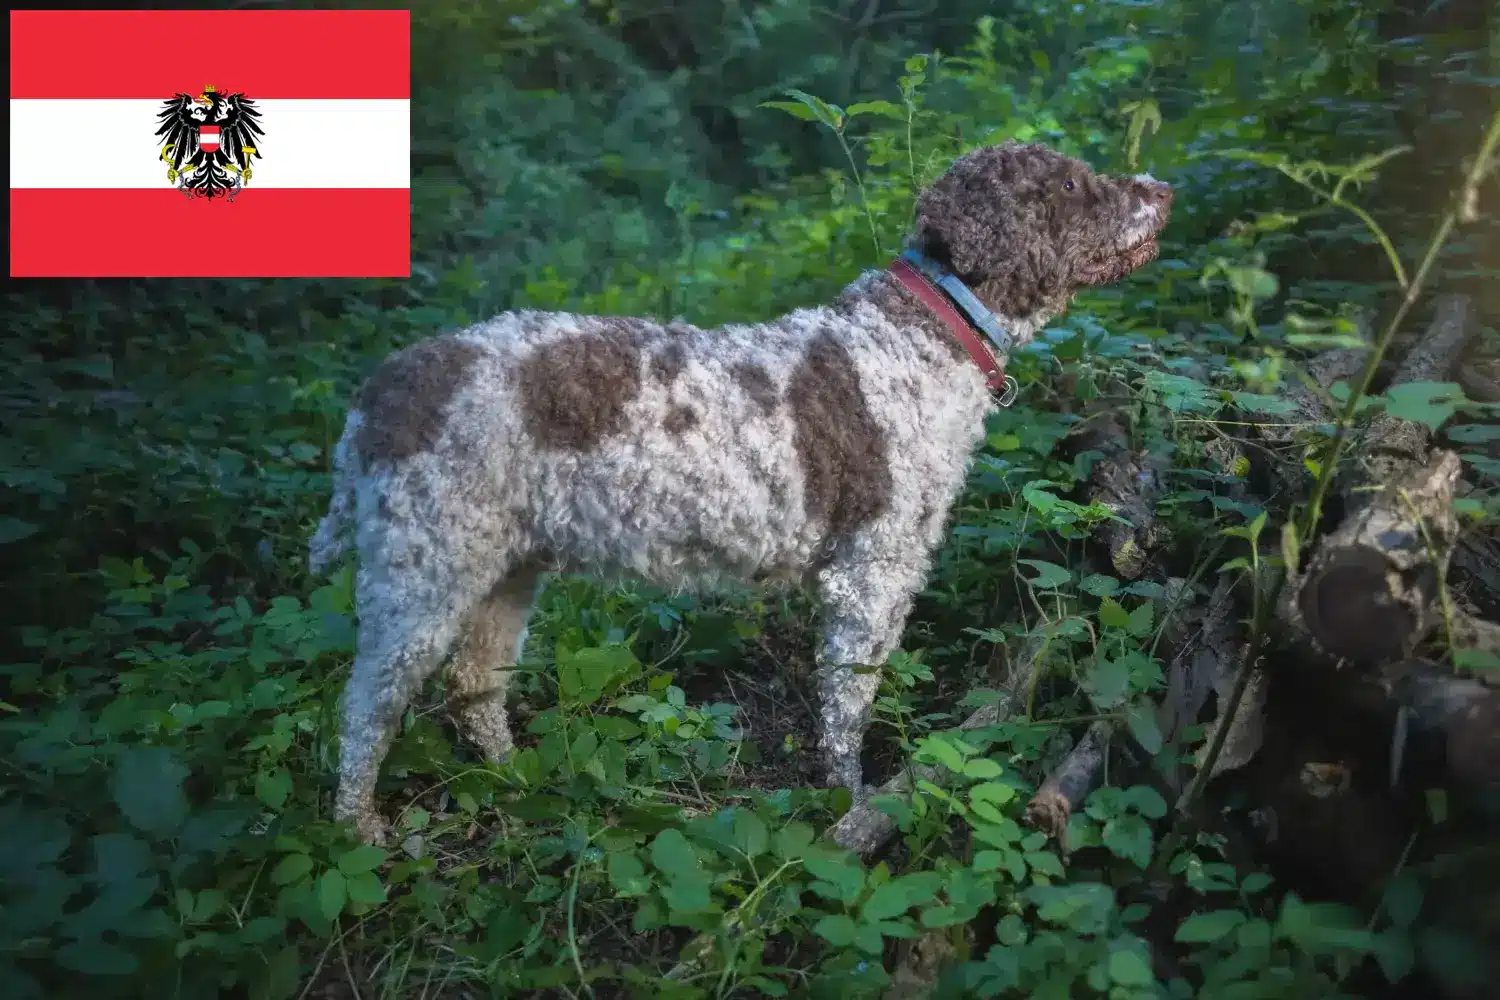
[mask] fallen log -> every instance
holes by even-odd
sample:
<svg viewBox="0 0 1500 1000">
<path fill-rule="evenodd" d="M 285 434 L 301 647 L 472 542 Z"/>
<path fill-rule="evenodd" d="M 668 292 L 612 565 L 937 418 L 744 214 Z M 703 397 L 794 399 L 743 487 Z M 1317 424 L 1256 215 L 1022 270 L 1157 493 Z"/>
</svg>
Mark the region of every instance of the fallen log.
<svg viewBox="0 0 1500 1000">
<path fill-rule="evenodd" d="M 1500 624 L 1455 608 L 1448 623 L 1449 631 L 1448 639 L 1450 647 L 1455 650 L 1471 650 L 1500 655 Z"/>
<path fill-rule="evenodd" d="M 1290 614 L 1324 652 L 1368 665 L 1408 656 L 1443 618 L 1438 598 L 1459 526 L 1451 506 L 1461 466 L 1457 454 L 1440 450 L 1428 464 L 1382 490 L 1323 539 L 1299 576 L 1295 601 L 1290 602 Z"/>
<path fill-rule="evenodd" d="M 1419 660 L 1404 662 L 1386 670 L 1381 680 L 1392 698 L 1401 706 L 1411 726 L 1419 730 L 1434 730 L 1443 734 L 1449 770 L 1461 781 L 1479 789 L 1500 783 L 1500 689 L 1477 679 L 1459 676 L 1444 666 Z M 1399 764 L 1393 761 L 1393 772 L 1399 770 Z"/>
<path fill-rule="evenodd" d="M 1161 492 L 1166 462 L 1146 451 L 1131 451 L 1128 429 L 1115 410 L 1099 410 L 1089 417 L 1079 437 L 1080 450 L 1100 453 L 1089 473 L 1088 501 L 1101 503 L 1125 521 L 1107 521 L 1095 528 L 1095 536 L 1106 545 L 1114 571 L 1124 579 L 1138 579 L 1146 565 L 1150 551 L 1159 545 L 1165 535 L 1155 516 L 1155 503 Z"/>
<path fill-rule="evenodd" d="M 1445 380 L 1461 356 L 1474 329 L 1472 300 L 1466 295 L 1451 294 L 1438 297 L 1435 303 L 1432 321 L 1425 334 L 1416 341 L 1403 359 L 1391 385 Z M 1427 463 L 1432 434 L 1426 426 L 1382 411 L 1373 417 L 1361 435 L 1364 481 L 1380 484 L 1403 478 L 1415 467 Z"/>
<path fill-rule="evenodd" d="M 1114 726 L 1111 722 L 1101 720 L 1092 722 L 1083 736 L 1065 758 L 1052 770 L 1026 807 L 1026 820 L 1035 828 L 1058 840 L 1063 851 L 1067 853 L 1066 830 L 1071 815 L 1097 786 L 1102 775 Z"/>
<path fill-rule="evenodd" d="M 1291 625 L 1307 631 L 1319 649 L 1367 665 L 1408 656 L 1443 617 L 1437 601 L 1459 531 L 1452 507 L 1461 466 L 1456 453 L 1431 450 L 1431 434 L 1425 425 L 1381 411 L 1361 433 L 1361 472 L 1339 477 L 1346 508 L 1345 519 L 1318 543 L 1313 553 L 1292 577 L 1281 612 Z M 1444 379 L 1464 350 L 1472 329 L 1472 301 L 1462 294 L 1438 297 L 1430 326 L 1403 357 L 1392 385 Z"/>
</svg>

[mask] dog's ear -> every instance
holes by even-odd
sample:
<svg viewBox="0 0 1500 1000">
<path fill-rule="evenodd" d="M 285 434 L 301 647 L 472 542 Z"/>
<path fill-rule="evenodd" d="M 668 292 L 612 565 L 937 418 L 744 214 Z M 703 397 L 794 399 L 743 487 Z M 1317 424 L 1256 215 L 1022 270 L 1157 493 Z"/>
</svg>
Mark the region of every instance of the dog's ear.
<svg viewBox="0 0 1500 1000">
<path fill-rule="evenodd" d="M 981 281 L 1007 269 L 1016 257 L 1039 250 L 1028 231 L 1039 223 L 1038 206 L 1027 205 L 1020 196 L 1024 183 L 1024 165 L 1017 157 L 1022 148 L 1012 141 L 974 151 L 959 159 L 918 198 L 914 230 L 918 247 L 967 281 Z"/>
<path fill-rule="evenodd" d="M 1011 142 L 974 151 L 959 159 L 918 198 L 914 228 L 915 245 L 983 295 L 991 309 L 1009 316 L 1029 315 L 1045 302 L 1067 278 L 1054 228 L 1047 187 L 1049 176 L 1046 150 Z"/>
</svg>

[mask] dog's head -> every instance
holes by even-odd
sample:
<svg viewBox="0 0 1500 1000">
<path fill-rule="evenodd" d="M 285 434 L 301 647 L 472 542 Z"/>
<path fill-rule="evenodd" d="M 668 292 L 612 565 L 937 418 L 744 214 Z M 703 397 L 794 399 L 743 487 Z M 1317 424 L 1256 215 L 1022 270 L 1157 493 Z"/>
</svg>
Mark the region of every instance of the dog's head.
<svg viewBox="0 0 1500 1000">
<path fill-rule="evenodd" d="M 957 275 L 998 315 L 1019 320 L 1057 314 L 1080 287 L 1113 282 L 1157 257 L 1156 238 L 1168 220 L 1173 196 L 1171 187 L 1148 176 L 1129 178 L 1098 175 L 1082 162 L 1038 145 L 1009 142 L 975 150 L 960 158 L 918 197 L 914 245 Z"/>
</svg>

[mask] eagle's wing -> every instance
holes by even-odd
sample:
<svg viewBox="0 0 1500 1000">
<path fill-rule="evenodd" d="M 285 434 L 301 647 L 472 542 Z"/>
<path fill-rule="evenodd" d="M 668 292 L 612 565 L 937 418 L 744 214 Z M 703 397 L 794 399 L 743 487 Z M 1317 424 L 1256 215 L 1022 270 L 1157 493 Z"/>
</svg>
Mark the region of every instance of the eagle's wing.
<svg viewBox="0 0 1500 1000">
<path fill-rule="evenodd" d="M 159 127 L 156 133 L 160 144 L 173 147 L 168 160 L 175 169 L 180 170 L 185 158 L 192 164 L 200 155 L 198 139 L 198 124 L 191 116 L 193 101 L 189 94 L 179 93 L 163 103 L 163 109 L 158 115 Z"/>
<path fill-rule="evenodd" d="M 221 147 L 233 163 L 247 168 L 251 157 L 260 158 L 260 139 L 264 134 L 260 124 L 260 113 L 251 100 L 238 93 L 231 93 L 226 100 L 228 110 L 221 124 Z M 246 147 L 254 149 L 253 153 L 245 154 Z"/>
</svg>

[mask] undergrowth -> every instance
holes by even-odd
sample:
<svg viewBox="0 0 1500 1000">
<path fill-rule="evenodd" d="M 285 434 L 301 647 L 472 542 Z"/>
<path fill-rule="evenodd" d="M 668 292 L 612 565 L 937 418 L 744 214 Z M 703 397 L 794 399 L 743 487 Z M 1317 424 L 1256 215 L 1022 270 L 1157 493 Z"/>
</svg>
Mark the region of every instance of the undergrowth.
<svg viewBox="0 0 1500 1000">
<path fill-rule="evenodd" d="M 1226 833 L 1191 831 L 1163 845 L 1173 811 L 1149 764 L 1164 751 L 1153 713 L 1180 593 L 1098 570 L 1085 541 L 1113 512 L 1081 491 L 1097 453 L 1070 450 L 1085 405 L 1119 382 L 1131 446 L 1163 460 L 1162 514 L 1198 588 L 1249 565 L 1272 510 L 1246 496 L 1247 462 L 1221 459 L 1240 431 L 1220 415 L 1286 413 L 1280 390 L 1309 349 L 1362 342 L 1356 307 L 1387 306 L 1423 238 L 1429 215 L 1396 220 L 1360 197 L 1388 151 L 1371 64 L 1379 53 L 1359 10 L 1324 24 L 1325 40 L 1263 69 L 1269 84 L 1251 100 L 1230 87 L 1224 68 L 1175 53 L 1170 9 L 1137 24 L 1119 4 L 979 24 L 959 55 L 911 55 L 886 91 L 842 107 L 802 89 L 758 95 L 787 130 L 825 128 L 838 147 L 825 172 L 775 178 L 720 209 L 682 185 L 666 191 L 650 252 L 618 255 L 603 282 L 566 247 L 527 262 L 519 290 L 498 293 L 503 263 L 423 237 L 440 175 L 418 171 L 418 266 L 412 282 L 217 283 L 163 294 L 166 284 L 89 284 L 12 291 L 0 471 L 13 503 L 0 528 L 20 619 L 0 701 L 0 990 L 7 996 L 818 996 L 899 995 L 915 954 L 938 956 L 946 972 L 923 981 L 957 997 L 1323 998 L 1415 972 L 1462 981 L 1473 943 L 1423 912 L 1423 882 L 1399 871 L 1373 906 L 1303 899 L 1268 872 L 1240 866 Z M 882 774 L 921 762 L 943 776 L 883 802 L 901 833 L 883 860 L 867 864 L 823 838 L 848 795 L 815 787 L 809 629 L 816 613 L 800 594 L 681 595 L 558 579 L 544 593 L 512 696 L 525 733 L 510 762 L 487 766 L 455 738 L 436 689 L 409 712 L 386 764 L 380 798 L 397 831 L 390 850 L 361 846 L 330 819 L 337 709 L 354 637 L 349 567 L 322 581 L 307 578 L 304 540 L 327 500 L 329 451 L 353 385 L 387 350 L 512 305 L 748 322 L 825 296 L 899 247 L 916 191 L 963 149 L 1008 138 L 1039 140 L 1113 170 L 1149 169 L 1176 186 L 1179 212 L 1159 261 L 1122 285 L 1090 293 L 1012 362 L 1022 399 L 993 418 L 929 586 L 885 678 L 869 743 Z M 1068 824 L 1065 849 L 1023 823 L 1023 804 L 1087 722 L 1116 720 L 1142 765 L 1108 780 Z M 1486 489 L 1461 501 L 1469 525 L 1496 523 L 1493 414 L 1444 382 L 1354 398 L 1446 431 Z M 1024 704 L 991 727 L 957 730 L 967 712 L 1001 695 L 1004 662 L 1020 650 L 1043 666 Z M 1316 261 L 1350 252 L 1373 263 L 1358 281 L 1325 278 Z M 1294 445 L 1316 475 L 1334 428 L 1306 427 Z M 1054 69 L 1045 53 L 1083 33 L 1068 65 Z M 1360 125 L 1338 142 L 1324 124 Z M 1295 251 L 1314 265 L 1278 267 Z"/>
</svg>

